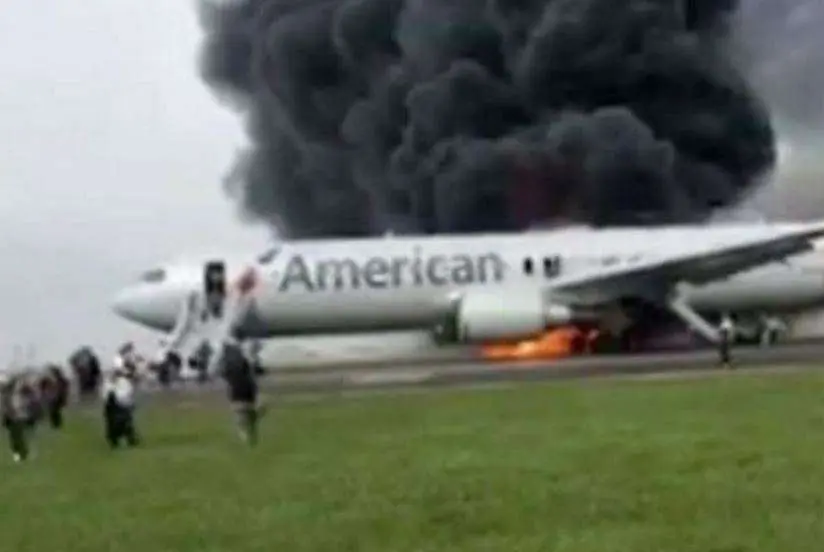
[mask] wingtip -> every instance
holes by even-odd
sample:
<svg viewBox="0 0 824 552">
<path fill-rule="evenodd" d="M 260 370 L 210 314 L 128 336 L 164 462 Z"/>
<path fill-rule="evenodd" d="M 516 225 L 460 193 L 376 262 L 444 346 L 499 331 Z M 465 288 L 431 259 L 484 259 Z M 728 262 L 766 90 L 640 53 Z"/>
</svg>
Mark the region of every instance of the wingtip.
<svg viewBox="0 0 824 552">
<path fill-rule="evenodd" d="M 824 220 L 812 222 L 804 226 L 803 234 L 808 238 L 811 249 L 817 251 L 824 250 Z"/>
<path fill-rule="evenodd" d="M 824 220 L 818 220 L 813 222 L 809 223 L 808 227 L 811 231 L 818 232 L 824 232 Z"/>
</svg>

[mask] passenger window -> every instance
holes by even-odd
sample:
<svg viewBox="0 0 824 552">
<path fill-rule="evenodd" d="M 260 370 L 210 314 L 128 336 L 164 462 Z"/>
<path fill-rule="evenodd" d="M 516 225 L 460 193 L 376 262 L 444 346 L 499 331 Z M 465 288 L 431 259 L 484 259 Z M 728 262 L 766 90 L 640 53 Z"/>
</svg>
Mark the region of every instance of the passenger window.
<svg viewBox="0 0 824 552">
<path fill-rule="evenodd" d="M 553 278 L 557 277 L 560 273 L 561 269 L 561 260 L 559 256 L 554 256 L 552 257 L 545 257 L 543 260 L 544 277 L 549 278 Z"/>
<path fill-rule="evenodd" d="M 140 277 L 140 281 L 146 283 L 158 283 L 163 282 L 166 278 L 166 272 L 164 269 L 158 268 L 146 272 Z"/>
<path fill-rule="evenodd" d="M 528 275 L 532 275 L 534 270 L 533 265 L 533 260 L 530 258 L 525 258 L 523 262 L 523 270 L 524 274 Z"/>
</svg>

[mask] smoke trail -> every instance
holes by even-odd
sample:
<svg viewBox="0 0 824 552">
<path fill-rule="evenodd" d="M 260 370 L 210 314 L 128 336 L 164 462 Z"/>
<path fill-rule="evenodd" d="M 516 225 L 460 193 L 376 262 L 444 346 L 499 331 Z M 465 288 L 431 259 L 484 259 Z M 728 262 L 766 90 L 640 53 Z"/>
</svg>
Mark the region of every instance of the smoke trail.
<svg viewBox="0 0 824 552">
<path fill-rule="evenodd" d="M 706 218 L 714 206 L 733 204 L 774 163 L 774 135 L 765 109 L 733 63 L 729 37 L 738 5 L 736 0 L 239 0 L 229 4 L 204 6 L 204 77 L 215 89 L 233 100 L 247 118 L 252 142 L 229 185 L 251 216 L 275 224 L 285 236 L 300 237 L 372 234 L 384 231 L 442 232 L 514 229 L 554 217 L 602 224 Z"/>
</svg>

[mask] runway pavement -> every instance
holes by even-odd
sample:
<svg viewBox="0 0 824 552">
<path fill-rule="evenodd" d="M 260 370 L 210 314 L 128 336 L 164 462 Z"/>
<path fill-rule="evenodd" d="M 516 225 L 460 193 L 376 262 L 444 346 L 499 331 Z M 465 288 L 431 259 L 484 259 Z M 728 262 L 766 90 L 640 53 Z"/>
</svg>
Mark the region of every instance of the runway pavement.
<svg viewBox="0 0 824 552">
<path fill-rule="evenodd" d="M 493 383 L 574 379 L 601 377 L 666 375 L 695 376 L 719 371 L 716 351 L 706 350 L 680 353 L 655 353 L 639 355 L 612 355 L 580 357 L 556 360 L 499 362 L 477 361 L 444 361 L 425 364 L 397 362 L 360 368 L 348 364 L 344 367 L 331 365 L 324 370 L 313 369 L 302 374 L 295 370 L 279 374 L 276 368 L 265 379 L 265 386 L 283 393 L 333 392 L 401 387 L 430 387 L 465 386 Z M 745 371 L 777 367 L 815 369 L 824 366 L 824 343 L 783 344 L 768 348 L 748 347 L 734 350 L 735 367 Z"/>
<path fill-rule="evenodd" d="M 262 389 L 276 395 L 323 395 L 370 391 L 471 387 L 529 382 L 615 378 L 687 379 L 721 374 L 715 351 L 706 350 L 676 353 L 654 353 L 638 355 L 612 355 L 586 356 L 555 360 L 494 362 L 475 360 L 444 360 L 427 362 L 403 361 L 380 364 L 370 361 L 360 368 L 348 362 L 344 365 L 329 364 L 323 369 L 317 366 L 305 371 L 271 369 L 261 380 Z M 780 373 L 793 373 L 824 368 L 824 342 L 779 345 L 767 348 L 749 347 L 734 350 L 735 371 L 741 373 L 759 372 Z M 223 382 L 214 380 L 202 384 L 187 382 L 182 386 L 176 385 L 168 397 L 178 397 L 196 395 L 224 395 Z M 146 390 L 160 391 L 155 383 Z M 167 394 L 161 391 L 157 398 Z"/>
</svg>

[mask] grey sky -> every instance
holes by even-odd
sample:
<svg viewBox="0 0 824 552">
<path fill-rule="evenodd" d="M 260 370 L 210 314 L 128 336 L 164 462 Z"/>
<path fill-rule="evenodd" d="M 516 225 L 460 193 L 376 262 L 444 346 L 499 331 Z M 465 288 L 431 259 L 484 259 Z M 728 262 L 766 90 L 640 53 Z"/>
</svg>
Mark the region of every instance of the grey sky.
<svg viewBox="0 0 824 552">
<path fill-rule="evenodd" d="M 0 363 L 7 357 L 13 343 L 36 342 L 41 355 L 63 355 L 79 342 L 88 341 L 111 348 L 118 340 L 140 334 L 134 327 L 121 322 L 108 312 L 107 302 L 114 290 L 154 262 L 192 251 L 263 247 L 266 233 L 240 224 L 219 184 L 244 136 L 238 118 L 215 102 L 196 75 L 196 55 L 200 34 L 193 2 L 160 0 L 85 0 L 79 3 L 48 0 L 35 6 L 26 2 L 9 2 L 0 13 L 0 71 L 5 85 L 0 89 L 0 225 L 3 268 L 0 274 Z"/>
</svg>

